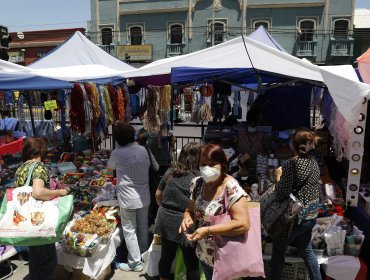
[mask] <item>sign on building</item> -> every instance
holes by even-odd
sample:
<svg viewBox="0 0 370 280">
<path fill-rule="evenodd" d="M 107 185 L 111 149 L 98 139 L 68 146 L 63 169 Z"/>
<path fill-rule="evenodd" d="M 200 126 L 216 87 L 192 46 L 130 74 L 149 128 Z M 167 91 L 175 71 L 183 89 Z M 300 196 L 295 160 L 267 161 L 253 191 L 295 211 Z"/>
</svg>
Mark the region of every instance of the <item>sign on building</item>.
<svg viewBox="0 0 370 280">
<path fill-rule="evenodd" d="M 123 61 L 125 61 L 128 53 L 131 62 L 142 61 L 152 61 L 153 53 L 153 48 L 151 44 L 146 44 L 148 45 L 117 45 L 117 58 Z"/>
</svg>

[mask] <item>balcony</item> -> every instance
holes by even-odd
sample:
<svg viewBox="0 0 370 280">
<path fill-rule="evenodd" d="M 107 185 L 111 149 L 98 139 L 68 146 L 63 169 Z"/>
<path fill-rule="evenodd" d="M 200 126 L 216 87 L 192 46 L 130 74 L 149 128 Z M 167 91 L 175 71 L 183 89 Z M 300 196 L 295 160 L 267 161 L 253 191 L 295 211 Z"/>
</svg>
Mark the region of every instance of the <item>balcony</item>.
<svg viewBox="0 0 370 280">
<path fill-rule="evenodd" d="M 177 56 L 178 55 L 182 55 L 183 53 L 183 49 L 185 44 L 181 43 L 178 43 L 174 44 L 167 44 L 167 57 Z"/>
<path fill-rule="evenodd" d="M 115 56 L 115 46 L 113 45 L 100 45 L 100 49 L 101 48 L 106 52 L 113 56 Z"/>
<path fill-rule="evenodd" d="M 317 41 L 297 41 L 296 50 L 296 56 L 301 57 L 316 57 L 317 55 L 316 51 L 317 49 Z"/>
<path fill-rule="evenodd" d="M 353 51 L 354 39 L 350 37 L 347 39 L 343 39 L 331 38 L 330 41 L 330 52 L 331 56 L 338 57 L 342 57 L 353 56 Z"/>
</svg>

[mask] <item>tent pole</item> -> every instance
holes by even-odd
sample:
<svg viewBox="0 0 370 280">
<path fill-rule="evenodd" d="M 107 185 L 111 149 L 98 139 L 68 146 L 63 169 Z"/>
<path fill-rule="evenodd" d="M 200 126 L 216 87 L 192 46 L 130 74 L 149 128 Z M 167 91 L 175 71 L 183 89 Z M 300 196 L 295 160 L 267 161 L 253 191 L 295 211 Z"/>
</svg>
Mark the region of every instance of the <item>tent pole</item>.
<svg viewBox="0 0 370 280">
<path fill-rule="evenodd" d="M 175 84 L 171 84 L 171 88 L 170 103 L 170 122 L 171 130 L 173 130 L 174 122 L 173 117 L 174 119 L 174 106 L 173 102 L 174 96 L 174 92 Z"/>
<path fill-rule="evenodd" d="M 34 118 L 32 108 L 31 92 L 29 91 L 27 91 L 28 99 L 28 104 L 30 113 L 32 129 L 34 137 L 37 137 L 36 132 Z"/>
</svg>

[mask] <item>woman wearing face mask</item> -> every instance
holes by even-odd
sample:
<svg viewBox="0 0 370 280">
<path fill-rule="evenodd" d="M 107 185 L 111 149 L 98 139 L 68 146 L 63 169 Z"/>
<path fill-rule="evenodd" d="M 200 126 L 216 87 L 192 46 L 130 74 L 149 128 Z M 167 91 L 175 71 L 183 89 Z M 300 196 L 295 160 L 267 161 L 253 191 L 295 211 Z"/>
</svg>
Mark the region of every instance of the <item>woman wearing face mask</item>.
<svg viewBox="0 0 370 280">
<path fill-rule="evenodd" d="M 212 279 L 214 258 L 214 245 L 213 236 L 216 235 L 230 236 L 242 234 L 249 230 L 249 218 L 247 202 L 249 198 L 233 177 L 227 175 L 228 163 L 226 156 L 223 150 L 220 146 L 212 144 L 208 144 L 203 147 L 200 159 L 200 171 L 202 176 L 193 180 L 191 188 L 191 195 L 188 207 L 185 211 L 179 232 L 185 233 L 189 241 L 197 241 L 196 250 L 197 256 L 201 262 L 202 267 L 207 280 Z M 232 217 L 231 221 L 211 226 L 209 219 L 211 215 L 219 215 L 226 212 L 225 199 L 225 195 L 229 204 L 227 210 Z M 193 233 L 188 233 L 187 231 L 195 222 L 198 229 Z"/>
</svg>

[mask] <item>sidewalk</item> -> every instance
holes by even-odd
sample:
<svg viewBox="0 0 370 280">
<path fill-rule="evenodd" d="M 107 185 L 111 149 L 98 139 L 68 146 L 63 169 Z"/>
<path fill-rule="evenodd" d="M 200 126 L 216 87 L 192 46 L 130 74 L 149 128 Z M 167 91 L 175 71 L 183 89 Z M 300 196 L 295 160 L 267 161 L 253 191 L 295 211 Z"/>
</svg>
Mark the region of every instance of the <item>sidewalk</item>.
<svg viewBox="0 0 370 280">
<path fill-rule="evenodd" d="M 28 274 L 29 270 L 27 261 L 23 261 L 15 259 L 10 261 L 13 265 L 14 272 L 12 276 L 6 279 L 13 280 L 28 280 Z M 144 272 L 125 272 L 118 269 L 118 270 L 113 271 L 111 277 L 106 279 L 115 280 L 121 280 L 126 279 L 133 280 L 154 279 L 145 276 Z M 70 280 L 68 279 L 78 280 L 72 278 L 72 274 L 68 274 L 63 268 L 59 266 L 55 272 L 55 280 Z"/>
</svg>

